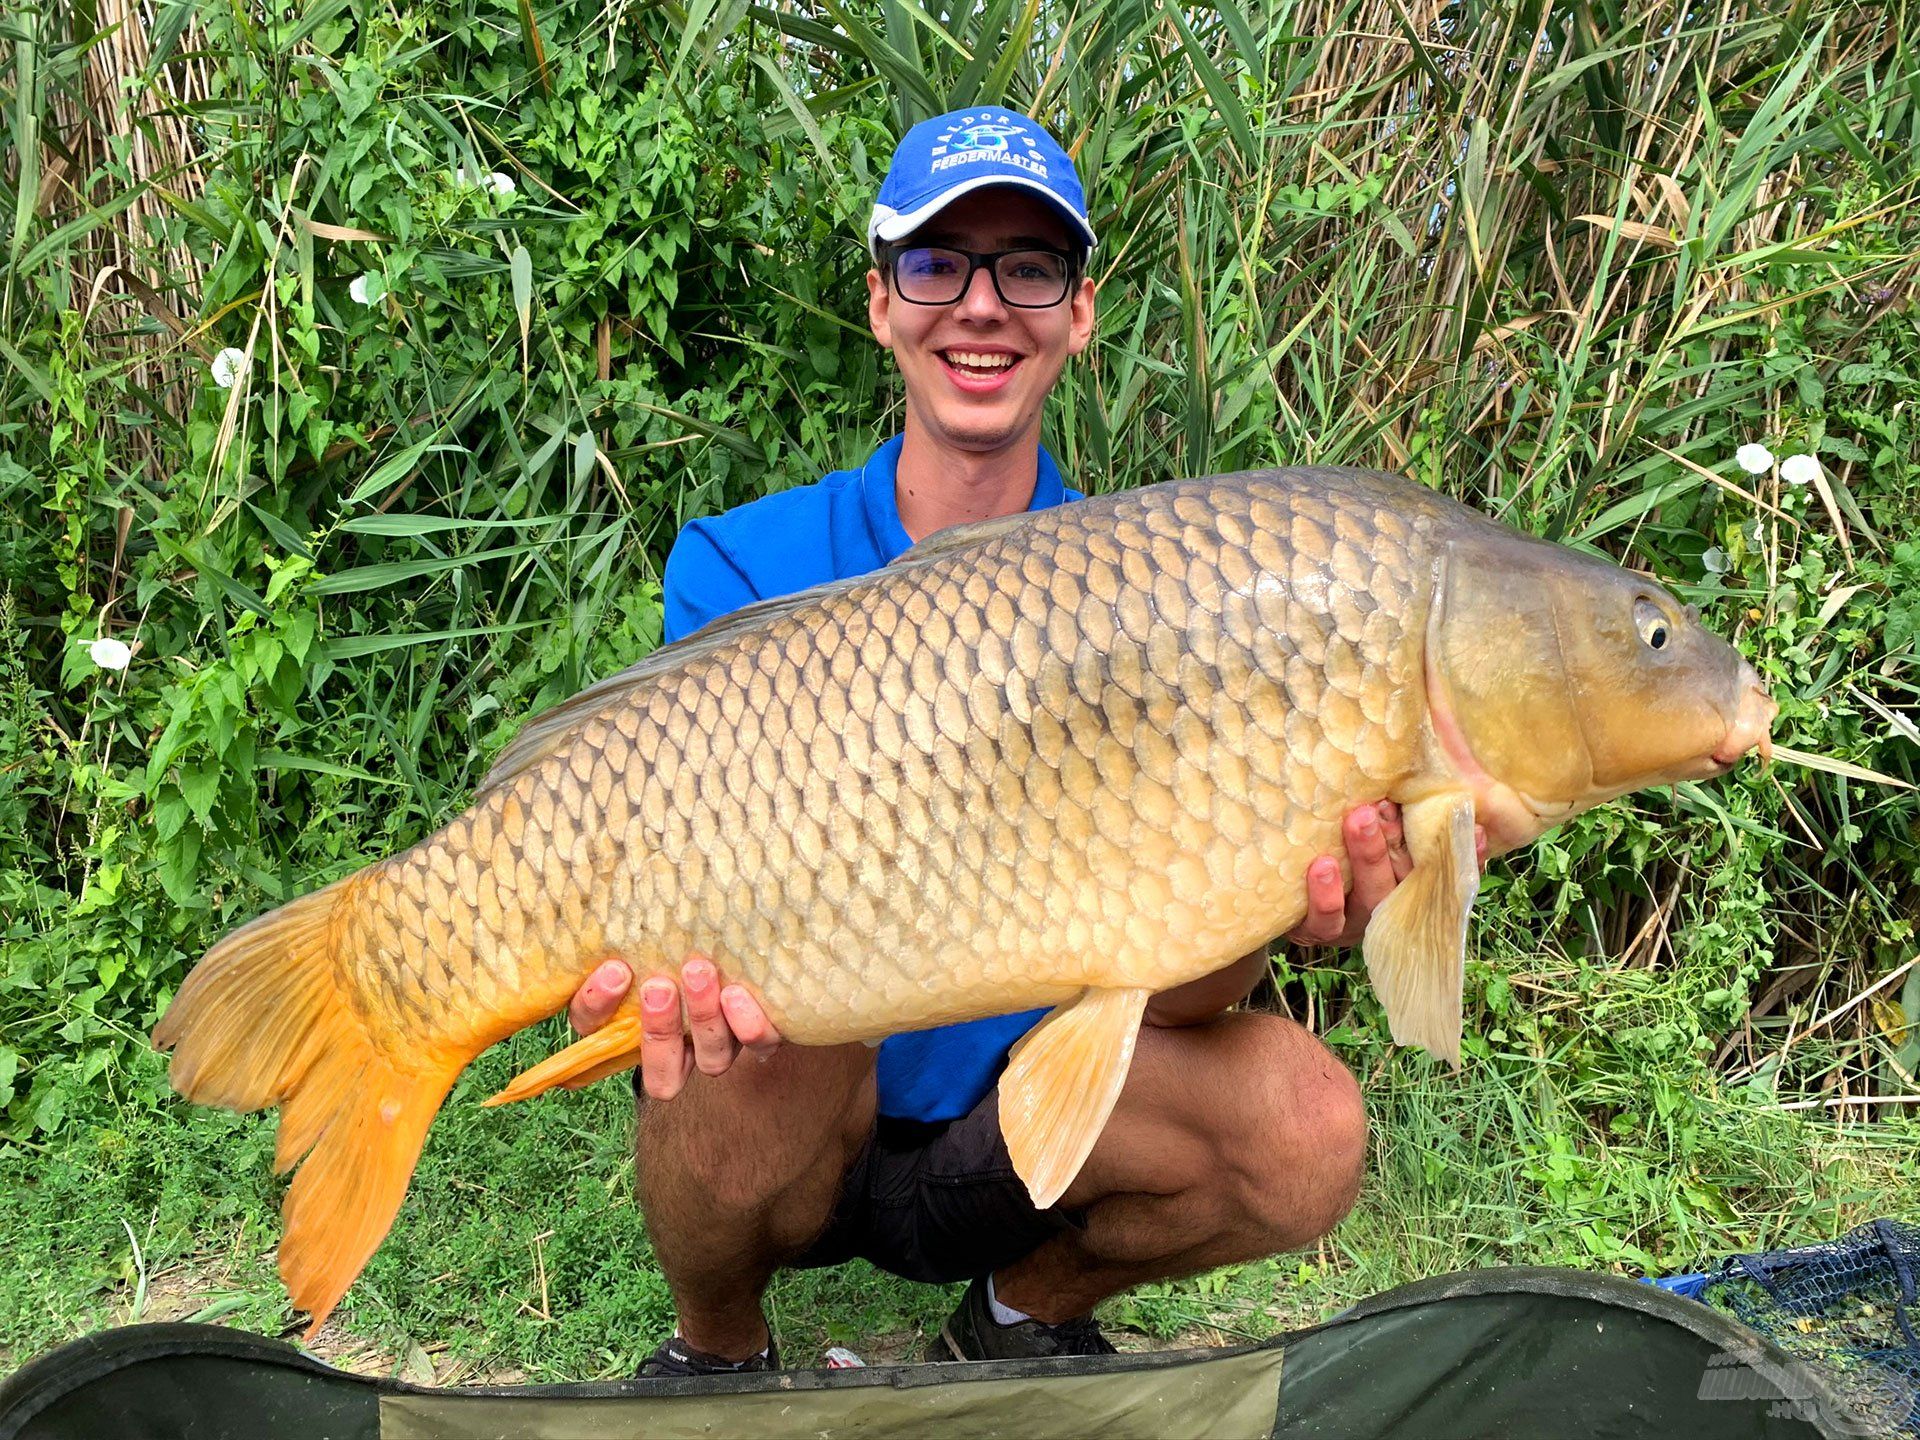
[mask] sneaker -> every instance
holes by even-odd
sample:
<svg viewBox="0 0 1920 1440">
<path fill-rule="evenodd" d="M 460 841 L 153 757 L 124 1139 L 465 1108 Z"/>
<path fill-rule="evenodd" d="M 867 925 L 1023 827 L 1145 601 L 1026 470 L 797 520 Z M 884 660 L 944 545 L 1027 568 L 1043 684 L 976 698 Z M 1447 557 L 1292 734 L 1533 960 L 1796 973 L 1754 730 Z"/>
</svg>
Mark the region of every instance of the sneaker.
<svg viewBox="0 0 1920 1440">
<path fill-rule="evenodd" d="M 676 1335 L 661 1344 L 636 1373 L 636 1378 L 675 1377 L 697 1377 L 777 1371 L 781 1368 L 776 1345 L 770 1336 L 767 1349 L 742 1361 L 731 1361 L 695 1349 Z"/>
<path fill-rule="evenodd" d="M 1050 1324 L 1032 1318 L 1005 1326 L 993 1319 L 985 1281 L 976 1279 L 969 1285 L 959 1305 L 926 1350 L 928 1361 L 965 1360 L 992 1360 L 1075 1355 L 1104 1355 L 1117 1353 L 1091 1315 Z"/>
</svg>

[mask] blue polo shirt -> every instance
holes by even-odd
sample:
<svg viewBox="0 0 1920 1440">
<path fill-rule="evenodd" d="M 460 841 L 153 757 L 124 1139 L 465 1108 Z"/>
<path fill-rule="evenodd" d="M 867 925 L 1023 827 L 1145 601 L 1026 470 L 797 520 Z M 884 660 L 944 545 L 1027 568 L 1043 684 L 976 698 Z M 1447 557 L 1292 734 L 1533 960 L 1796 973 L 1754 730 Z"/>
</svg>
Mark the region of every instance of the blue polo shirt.
<svg viewBox="0 0 1920 1440">
<path fill-rule="evenodd" d="M 692 520 L 681 531 L 668 558 L 664 578 L 664 642 L 679 640 L 716 618 L 752 603 L 880 569 L 912 546 L 897 509 L 896 472 L 903 439 L 897 437 L 878 448 L 859 469 L 833 472 L 817 483 L 772 494 L 717 516 Z M 890 1037 L 881 1044 L 877 1060 L 878 1108 L 883 1115 L 927 1121 L 952 1120 L 970 1112 L 994 1084 L 1009 1049 L 1046 1011 L 1035 1010 Z M 1084 498 L 1064 485 L 1055 459 L 1042 447 L 1030 511 Z"/>
</svg>

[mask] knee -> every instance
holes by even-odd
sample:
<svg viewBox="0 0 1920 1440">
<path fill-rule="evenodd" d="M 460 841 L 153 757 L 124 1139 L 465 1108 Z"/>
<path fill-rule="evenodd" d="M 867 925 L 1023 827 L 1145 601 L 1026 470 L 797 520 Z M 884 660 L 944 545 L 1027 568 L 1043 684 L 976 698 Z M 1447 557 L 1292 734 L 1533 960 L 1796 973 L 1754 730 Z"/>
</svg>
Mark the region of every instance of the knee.
<svg viewBox="0 0 1920 1440">
<path fill-rule="evenodd" d="M 1234 1180 L 1237 1202 L 1248 1221 L 1265 1235 L 1272 1251 L 1300 1248 L 1332 1230 L 1350 1212 L 1360 1192 L 1367 1158 L 1367 1124 L 1361 1091 L 1351 1072 L 1316 1038 L 1293 1022 L 1263 1016 L 1262 1033 L 1249 1037 L 1257 1051 L 1244 1072 L 1239 1132 L 1228 1169 Z"/>
<path fill-rule="evenodd" d="M 692 1196 L 712 1216 L 754 1215 L 785 1204 L 807 1210 L 828 1203 L 871 1129 L 874 1106 L 871 1066 L 837 1064 L 837 1052 L 815 1050 L 794 1055 L 782 1052 L 769 1062 L 741 1062 L 721 1077 L 694 1075 L 681 1095 L 669 1101 L 640 1100 L 637 1105 L 636 1162 L 642 1207 Z"/>
</svg>

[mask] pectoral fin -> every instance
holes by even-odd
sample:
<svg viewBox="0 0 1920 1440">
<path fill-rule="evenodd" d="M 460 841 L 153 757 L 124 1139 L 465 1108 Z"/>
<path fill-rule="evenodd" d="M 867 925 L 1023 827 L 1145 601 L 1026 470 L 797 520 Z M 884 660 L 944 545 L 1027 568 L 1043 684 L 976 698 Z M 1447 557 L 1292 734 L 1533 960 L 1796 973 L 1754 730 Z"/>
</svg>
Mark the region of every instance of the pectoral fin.
<svg viewBox="0 0 1920 1440">
<path fill-rule="evenodd" d="M 1466 923 L 1479 882 L 1472 801 L 1464 795 L 1448 795 L 1409 804 L 1403 808 L 1403 824 L 1414 869 L 1373 913 L 1363 941 L 1363 953 L 1374 989 L 1384 1004 L 1395 1043 L 1419 1045 L 1459 1069 Z"/>
<path fill-rule="evenodd" d="M 1089 988 L 1076 1000 L 1053 1011 L 1015 1046 L 999 1083 L 1000 1122 L 1016 1172 L 1026 1184 L 1035 1205 L 1043 1209 L 1055 1203 L 1078 1174 L 1114 1107 L 1129 1069 L 1149 991 Z"/>
<path fill-rule="evenodd" d="M 556 1086 L 566 1084 L 576 1087 L 639 1064 L 641 1057 L 642 1023 L 637 985 L 604 1026 L 515 1077 L 504 1089 L 482 1102 L 484 1108 L 532 1098 Z"/>
</svg>

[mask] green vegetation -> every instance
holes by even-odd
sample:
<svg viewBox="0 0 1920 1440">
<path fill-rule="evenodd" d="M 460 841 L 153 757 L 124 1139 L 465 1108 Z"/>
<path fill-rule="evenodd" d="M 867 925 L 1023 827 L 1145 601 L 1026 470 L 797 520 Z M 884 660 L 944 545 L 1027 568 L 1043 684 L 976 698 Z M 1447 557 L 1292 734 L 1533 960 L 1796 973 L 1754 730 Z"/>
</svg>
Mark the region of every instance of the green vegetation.
<svg viewBox="0 0 1920 1440">
<path fill-rule="evenodd" d="M 899 387 L 865 331 L 860 228 L 895 133 L 923 113 L 998 98 L 1046 117 L 1076 152 L 1096 215 L 1102 337 L 1056 396 L 1050 443 L 1091 489 L 1277 462 L 1393 465 L 1526 527 L 1655 572 L 1737 639 L 1776 689 L 1783 742 L 1915 781 L 1920 597 L 1919 57 L 1904 4 L 1463 3 L 1416 11 L 1380 0 L 1271 0 L 1178 8 L 1105 0 L 928 10 L 903 0 L 788 5 L 364 0 L 127 6 L 48 0 L 0 16 L 0 1230 L 16 1263 L 0 1286 L 0 1355 L 163 1310 L 277 1330 L 270 1122 L 179 1108 L 143 1038 L 191 960 L 233 923 L 415 840 L 457 809 L 521 720 L 657 643 L 660 563 L 680 522 L 855 460 L 899 422 Z M 1910 792 L 1782 765 L 1605 808 L 1491 873 L 1468 971 L 1472 1057 L 1460 1078 L 1395 1051 L 1351 956 L 1289 955 L 1270 999 L 1318 1027 L 1363 1078 L 1375 1119 L 1375 1176 L 1360 1211 L 1315 1253 L 1135 1294 L 1111 1310 L 1154 1335 L 1263 1333 L 1433 1270 L 1510 1261 L 1673 1269 L 1726 1249 L 1829 1236 L 1872 1214 L 1914 1212 L 1920 966 L 1914 966 L 1920 806 Z M 625 1104 L 616 1086 L 482 1115 L 472 1101 L 557 1040 L 557 1027 L 516 1038 L 455 1091 L 395 1232 L 341 1312 L 363 1364 L 453 1363 L 545 1379 L 621 1373 L 656 1339 L 669 1311 L 632 1210 Z M 778 1282 L 774 1321 L 793 1356 L 925 1322 L 946 1297 L 854 1268 Z M 1820 459 L 1812 485 L 1736 466 L 1744 442 Z M 96 662 L 98 637 L 133 647 L 125 670 Z"/>
</svg>

